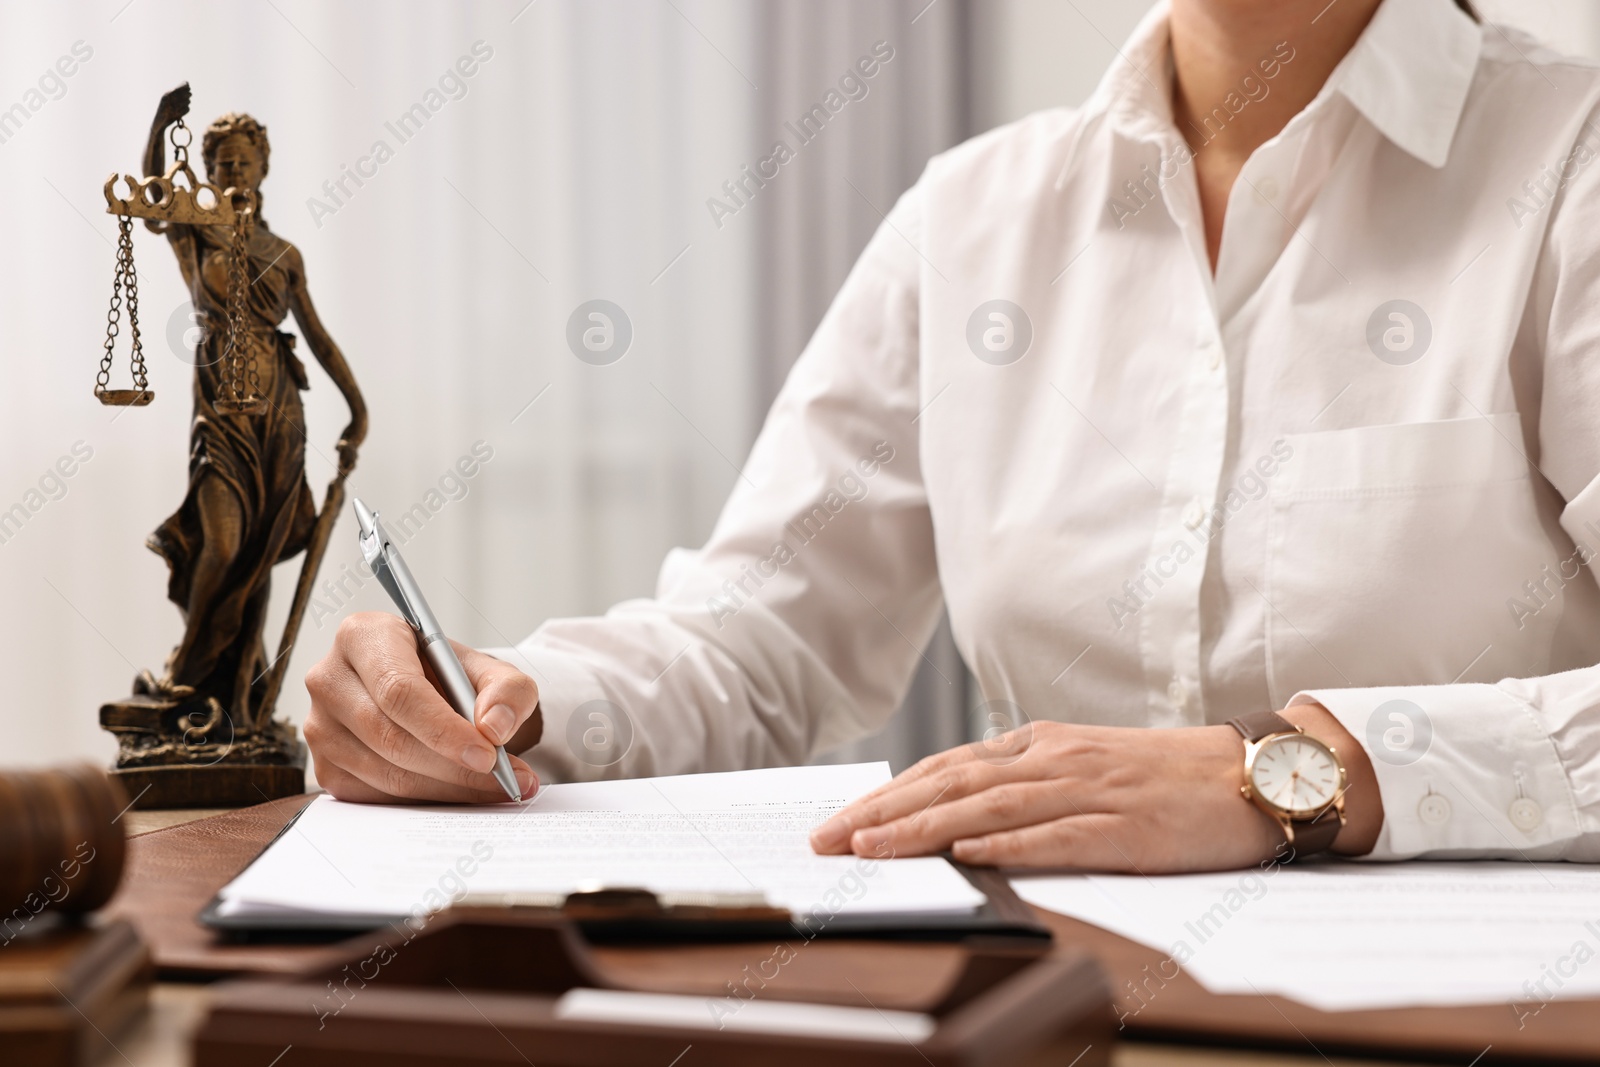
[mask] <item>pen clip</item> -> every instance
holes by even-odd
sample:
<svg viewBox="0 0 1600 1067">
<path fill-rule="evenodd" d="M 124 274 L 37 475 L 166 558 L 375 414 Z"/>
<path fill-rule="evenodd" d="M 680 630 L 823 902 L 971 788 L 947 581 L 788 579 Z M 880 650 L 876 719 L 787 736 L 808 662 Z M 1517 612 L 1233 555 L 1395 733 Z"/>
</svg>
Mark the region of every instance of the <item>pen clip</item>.
<svg viewBox="0 0 1600 1067">
<path fill-rule="evenodd" d="M 394 576 L 393 571 L 384 555 L 380 555 L 377 561 L 372 566 L 373 574 L 391 598 L 401 616 L 413 630 L 420 634 L 422 630 L 422 626 L 412 605 Z"/>
<path fill-rule="evenodd" d="M 359 524 L 358 543 L 369 569 L 388 594 L 404 620 L 420 635 L 423 628 L 419 610 L 397 576 L 391 560 L 398 554 L 381 522 L 379 513 L 367 507 L 359 497 L 352 500 Z"/>
</svg>

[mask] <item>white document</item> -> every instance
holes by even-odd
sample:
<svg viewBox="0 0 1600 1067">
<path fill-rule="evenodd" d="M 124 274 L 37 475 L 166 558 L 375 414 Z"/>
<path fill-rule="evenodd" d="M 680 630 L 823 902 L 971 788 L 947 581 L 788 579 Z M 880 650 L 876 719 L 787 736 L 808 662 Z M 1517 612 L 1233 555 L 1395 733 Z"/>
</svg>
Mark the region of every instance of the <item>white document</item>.
<svg viewBox="0 0 1600 1067">
<path fill-rule="evenodd" d="M 1329 862 L 1306 867 L 1181 876 L 1036 876 L 1011 879 L 1020 897 L 1037 906 L 1091 923 L 1167 954 L 1143 992 L 1116 989 L 1118 1013 L 1137 1012 L 1180 967 L 1213 993 L 1278 994 L 1327 1011 L 1430 1005 L 1494 1004 L 1523 1018 L 1554 998 L 1600 997 L 1600 867 L 1504 862 L 1374 864 Z"/>
<path fill-rule="evenodd" d="M 768 902 L 802 916 L 889 914 L 971 914 L 985 899 L 942 857 L 881 860 L 813 854 L 807 836 L 825 817 L 891 777 L 886 763 L 749 771 L 547 786 L 527 803 L 473 807 L 361 805 L 319 796 L 287 831 L 221 893 L 224 915 L 266 915 L 301 912 L 398 916 L 429 914 L 468 896 L 552 896 L 593 888 L 640 887 L 662 894 L 763 895 Z"/>
</svg>

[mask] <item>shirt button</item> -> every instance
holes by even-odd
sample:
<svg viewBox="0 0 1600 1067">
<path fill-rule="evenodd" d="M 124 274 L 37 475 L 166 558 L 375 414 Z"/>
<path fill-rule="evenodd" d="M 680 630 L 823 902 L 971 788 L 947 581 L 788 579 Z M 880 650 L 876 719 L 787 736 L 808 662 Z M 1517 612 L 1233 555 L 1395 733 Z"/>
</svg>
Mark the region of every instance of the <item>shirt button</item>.
<svg viewBox="0 0 1600 1067">
<path fill-rule="evenodd" d="M 1257 198 L 1260 202 L 1267 203 L 1276 199 L 1280 190 L 1277 182 L 1272 177 L 1267 177 L 1254 184 Z"/>
<path fill-rule="evenodd" d="M 1206 353 L 1208 368 L 1214 371 L 1218 369 L 1223 364 L 1224 352 L 1222 347 L 1219 343 L 1213 342 L 1208 345 L 1208 349 Z"/>
<path fill-rule="evenodd" d="M 1448 822 L 1452 814 L 1450 803 L 1442 794 L 1430 793 L 1419 802 L 1417 810 L 1419 819 L 1425 824 L 1432 826 L 1441 826 Z"/>
<path fill-rule="evenodd" d="M 1182 516 L 1182 520 L 1185 526 L 1192 530 L 1199 528 L 1206 516 L 1205 503 L 1198 498 L 1194 498 L 1185 508 Z"/>
<path fill-rule="evenodd" d="M 1188 702 L 1188 696 L 1187 687 L 1181 677 L 1174 677 L 1168 686 L 1167 693 L 1170 700 L 1176 709 L 1183 710 Z"/>
<path fill-rule="evenodd" d="M 1536 829 L 1542 822 L 1542 808 L 1537 802 L 1525 797 L 1519 797 L 1511 803 L 1508 809 L 1508 816 L 1513 825 L 1522 832 L 1529 833 Z"/>
</svg>

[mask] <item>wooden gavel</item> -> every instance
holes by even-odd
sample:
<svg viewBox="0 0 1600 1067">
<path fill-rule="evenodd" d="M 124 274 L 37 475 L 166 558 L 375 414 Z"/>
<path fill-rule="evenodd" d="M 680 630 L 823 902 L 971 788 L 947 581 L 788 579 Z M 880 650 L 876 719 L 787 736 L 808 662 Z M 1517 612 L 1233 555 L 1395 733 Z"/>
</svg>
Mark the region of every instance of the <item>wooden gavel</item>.
<svg viewBox="0 0 1600 1067">
<path fill-rule="evenodd" d="M 85 764 L 39 771 L 0 771 L 0 945 L 12 941 L 41 913 L 50 910 L 77 915 L 93 911 L 109 901 L 120 880 L 126 852 L 125 828 L 117 821 L 128 804 L 123 788 L 101 771 Z"/>
</svg>

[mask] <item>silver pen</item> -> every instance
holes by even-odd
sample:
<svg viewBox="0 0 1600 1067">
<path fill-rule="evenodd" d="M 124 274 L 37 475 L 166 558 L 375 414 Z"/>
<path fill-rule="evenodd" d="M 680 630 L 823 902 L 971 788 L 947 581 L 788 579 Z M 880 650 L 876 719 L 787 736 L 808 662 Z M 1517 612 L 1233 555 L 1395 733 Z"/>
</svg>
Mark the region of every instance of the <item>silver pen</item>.
<svg viewBox="0 0 1600 1067">
<path fill-rule="evenodd" d="M 400 554 L 382 526 L 377 513 L 369 509 L 358 497 L 352 502 L 359 524 L 359 544 L 366 563 L 397 606 L 401 615 L 414 631 L 420 651 L 432 667 L 449 704 L 469 722 L 474 722 L 477 693 L 450 642 L 432 613 L 419 587 Z M 521 800 L 521 791 L 504 746 L 497 746 L 493 775 L 513 802 Z"/>
</svg>

